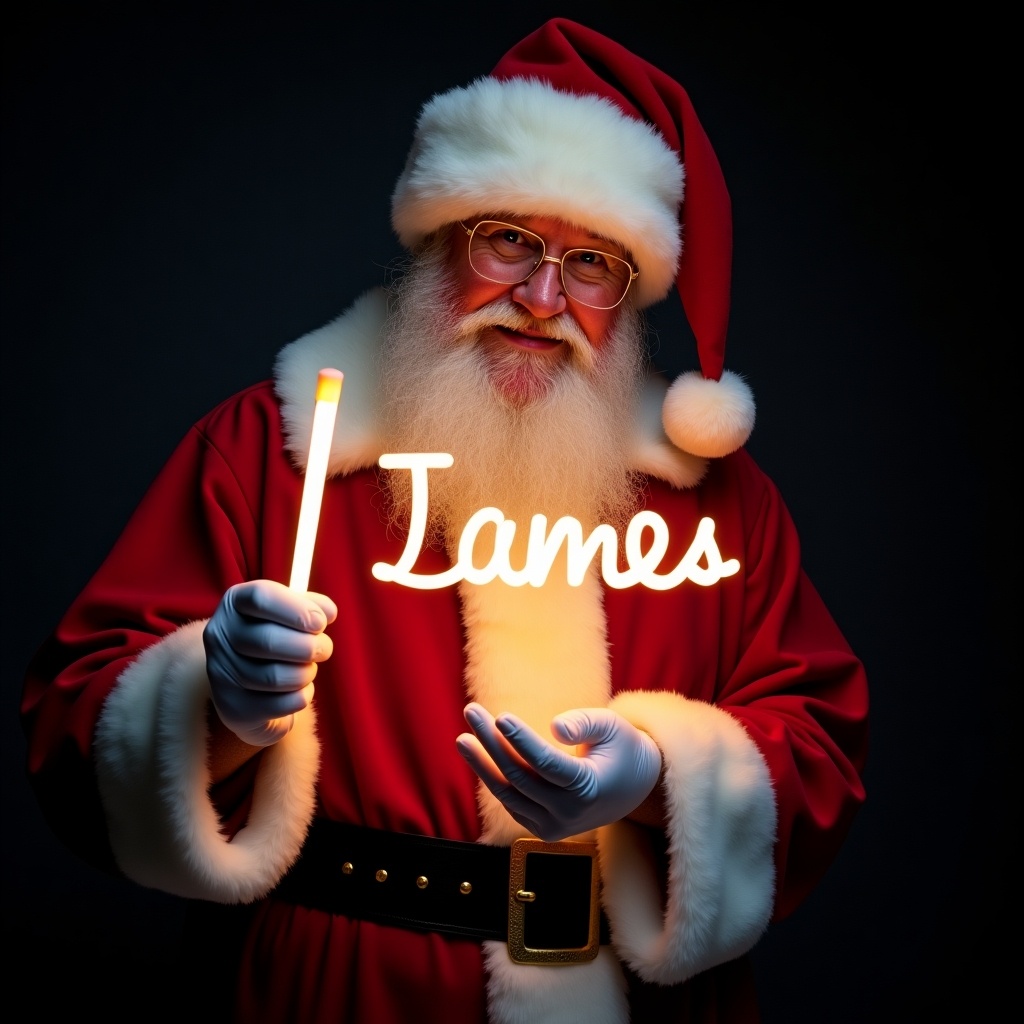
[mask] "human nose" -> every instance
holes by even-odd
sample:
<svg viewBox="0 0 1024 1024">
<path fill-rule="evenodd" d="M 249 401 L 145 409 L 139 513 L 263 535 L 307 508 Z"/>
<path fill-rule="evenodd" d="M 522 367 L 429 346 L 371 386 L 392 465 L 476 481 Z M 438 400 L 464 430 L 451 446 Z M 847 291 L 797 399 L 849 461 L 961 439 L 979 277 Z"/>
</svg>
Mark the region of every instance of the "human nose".
<svg viewBox="0 0 1024 1024">
<path fill-rule="evenodd" d="M 514 287 L 511 294 L 514 301 L 523 306 L 533 315 L 539 318 L 548 318 L 564 312 L 567 304 L 562 285 L 561 272 L 561 261 L 556 257 L 545 255 L 533 273 L 524 281 Z"/>
</svg>

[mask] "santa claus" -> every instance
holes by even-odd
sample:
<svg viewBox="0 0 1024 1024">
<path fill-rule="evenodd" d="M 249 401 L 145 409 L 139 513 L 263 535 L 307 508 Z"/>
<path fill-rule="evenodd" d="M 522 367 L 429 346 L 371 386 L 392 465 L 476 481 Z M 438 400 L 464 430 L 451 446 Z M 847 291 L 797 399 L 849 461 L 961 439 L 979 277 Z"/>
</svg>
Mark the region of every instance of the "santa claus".
<svg viewBox="0 0 1024 1024">
<path fill-rule="evenodd" d="M 185 897 L 202 926 L 188 929 L 179 982 L 239 1021 L 494 1022 L 756 1021 L 746 956 L 773 920 L 793 912 L 832 862 L 862 801 L 867 711 L 865 672 L 802 569 L 797 534 L 777 489 L 742 448 L 753 426 L 754 403 L 743 378 L 724 369 L 732 221 L 722 172 L 685 91 L 671 78 L 606 37 L 573 22 L 554 18 L 510 50 L 488 76 L 434 97 L 421 109 L 410 154 L 393 193 L 392 223 L 411 259 L 395 280 L 280 352 L 272 379 L 225 400 L 184 437 L 109 555 L 30 667 L 24 704 L 35 787 L 62 836 L 86 857 L 139 883 Z M 286 587 L 319 371 L 328 365 L 345 373 L 308 592 Z M 676 289 L 694 332 L 700 368 L 670 383 L 648 367 L 643 311 Z M 441 453 L 423 510 L 413 471 L 385 468 L 395 453 Z M 573 521 L 581 538 L 603 537 L 580 569 L 569 533 L 544 535 L 545 524 Z M 542 579 L 525 571 L 532 543 L 548 552 Z M 409 549 L 410 526 L 422 512 L 422 531 Z M 373 571 L 403 563 L 405 579 Z"/>
</svg>

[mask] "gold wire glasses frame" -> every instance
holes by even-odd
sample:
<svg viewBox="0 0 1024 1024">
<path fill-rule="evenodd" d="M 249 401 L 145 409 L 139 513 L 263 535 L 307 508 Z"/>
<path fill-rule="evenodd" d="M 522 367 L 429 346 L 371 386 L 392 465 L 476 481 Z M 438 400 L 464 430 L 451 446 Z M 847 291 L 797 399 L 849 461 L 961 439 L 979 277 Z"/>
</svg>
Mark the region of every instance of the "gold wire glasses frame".
<svg viewBox="0 0 1024 1024">
<path fill-rule="evenodd" d="M 535 233 L 504 221 L 483 220 L 470 227 L 460 221 L 460 225 L 469 237 L 469 258 L 471 267 L 480 277 L 497 283 L 513 285 L 525 282 L 545 261 L 559 264 L 562 287 L 572 299 L 594 309 L 613 309 L 624 300 L 632 282 L 640 273 L 625 259 L 600 250 L 578 248 L 567 250 L 560 258 L 547 255 L 544 239 Z"/>
</svg>

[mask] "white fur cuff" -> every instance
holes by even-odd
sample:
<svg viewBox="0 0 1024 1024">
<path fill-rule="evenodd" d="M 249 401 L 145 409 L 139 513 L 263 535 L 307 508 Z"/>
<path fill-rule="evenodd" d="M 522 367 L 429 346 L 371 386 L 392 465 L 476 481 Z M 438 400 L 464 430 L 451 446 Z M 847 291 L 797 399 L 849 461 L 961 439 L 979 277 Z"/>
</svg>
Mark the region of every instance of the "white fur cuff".
<svg viewBox="0 0 1024 1024">
<path fill-rule="evenodd" d="M 739 722 L 720 708 L 669 692 L 627 691 L 615 697 L 609 706 L 654 738 L 663 752 L 670 860 L 667 899 L 653 870 L 650 829 L 624 821 L 599 830 L 599 848 L 604 889 L 603 897 L 616 951 L 645 981 L 675 985 L 704 970 L 742 955 L 756 943 L 770 920 L 774 894 L 773 848 L 778 811 L 765 759 Z"/>
<path fill-rule="evenodd" d="M 139 884 L 181 896 L 225 903 L 247 903 L 269 892 L 296 859 L 314 810 L 319 750 L 312 707 L 296 717 L 293 729 L 286 737 L 262 753 L 247 824 L 229 841 L 219 830 L 218 816 L 207 794 L 209 783 L 207 710 L 209 690 L 202 636 L 205 622 L 192 622 L 149 647 L 123 672 L 105 704 L 97 726 L 95 741 L 98 784 L 107 815 L 112 847 L 122 872 Z"/>
</svg>

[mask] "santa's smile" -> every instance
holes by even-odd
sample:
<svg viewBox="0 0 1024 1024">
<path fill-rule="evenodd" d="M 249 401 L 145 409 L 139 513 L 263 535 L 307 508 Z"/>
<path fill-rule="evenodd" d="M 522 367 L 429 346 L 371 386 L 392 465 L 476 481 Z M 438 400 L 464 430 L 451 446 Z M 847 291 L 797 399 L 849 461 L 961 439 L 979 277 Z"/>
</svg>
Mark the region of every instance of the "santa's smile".
<svg viewBox="0 0 1024 1024">
<path fill-rule="evenodd" d="M 490 328 L 502 341 L 509 345 L 520 349 L 538 352 L 543 352 L 555 350 L 563 344 L 562 339 L 550 337 L 539 331 L 522 329 L 516 330 L 500 325 L 494 325 Z"/>
</svg>

